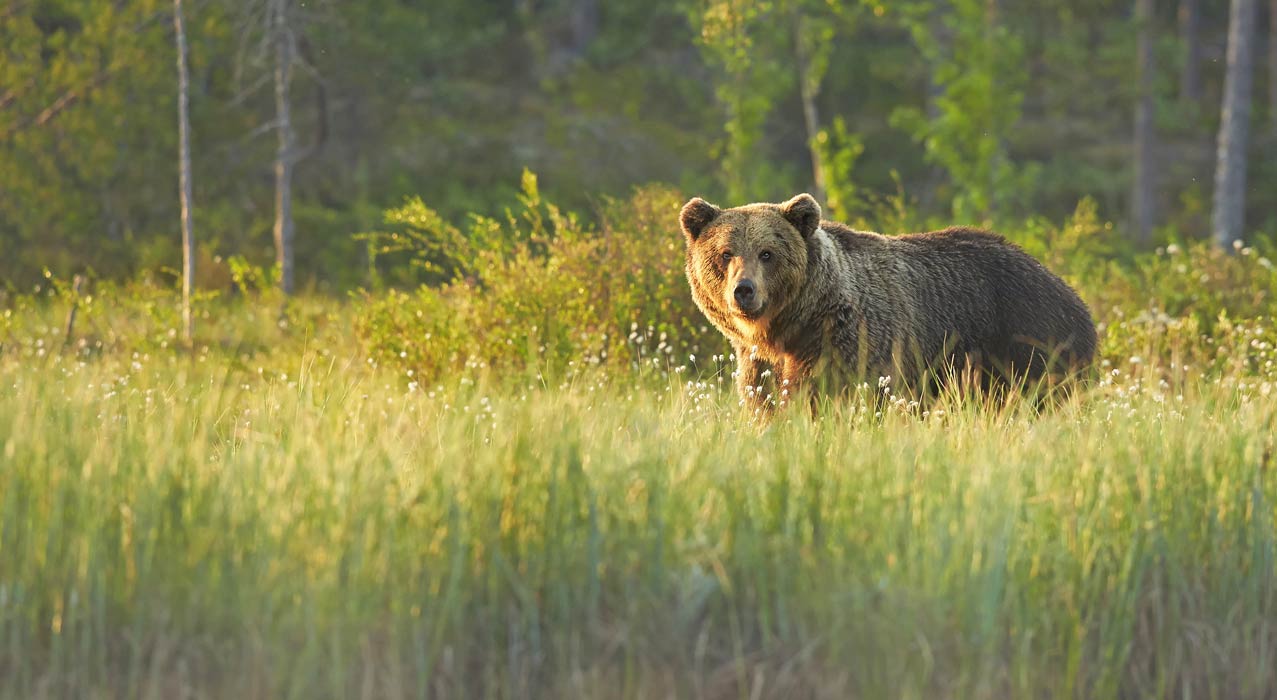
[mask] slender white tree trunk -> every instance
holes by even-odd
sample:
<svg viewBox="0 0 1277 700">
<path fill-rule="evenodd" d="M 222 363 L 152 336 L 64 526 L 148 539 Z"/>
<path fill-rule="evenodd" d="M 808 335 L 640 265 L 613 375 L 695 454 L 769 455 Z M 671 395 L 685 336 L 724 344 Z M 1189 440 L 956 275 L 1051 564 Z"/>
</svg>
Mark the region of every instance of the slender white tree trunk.
<svg viewBox="0 0 1277 700">
<path fill-rule="evenodd" d="M 1134 176 L 1131 217 L 1133 238 L 1137 243 L 1146 244 L 1151 240 L 1155 214 L 1154 203 L 1156 189 L 1154 157 L 1154 73 L 1153 0 L 1135 0 L 1135 20 L 1137 24 L 1138 38 L 1137 76 L 1139 91 L 1134 123 Z"/>
<path fill-rule="evenodd" d="M 1246 151 L 1249 133 L 1253 53 L 1257 4 L 1255 0 L 1231 0 L 1227 58 L 1227 69 L 1217 145 L 1217 157 L 1212 216 L 1212 239 L 1219 246 L 1229 246 L 1243 236 L 1246 175 Z"/>
<path fill-rule="evenodd" d="M 812 168 L 813 188 L 812 193 L 823 206 L 827 204 L 826 194 L 826 181 L 823 162 L 818 142 L 820 131 L 818 114 L 814 94 L 804 86 L 802 99 L 804 116 Z"/>
<path fill-rule="evenodd" d="M 188 101 L 189 87 L 187 63 L 187 48 L 182 7 L 182 0 L 174 0 L 174 23 L 177 54 L 178 84 L 180 212 L 181 220 L 183 260 L 182 295 L 182 338 L 188 344 L 192 343 L 194 322 L 191 299 L 194 274 L 194 245 L 192 215 L 192 192 L 189 109 Z"/>
<path fill-rule="evenodd" d="M 275 50 L 274 79 L 278 144 L 274 169 L 276 194 L 276 215 L 273 232 L 276 251 L 276 263 L 279 269 L 281 290 L 286 294 L 292 294 L 294 289 L 294 260 L 293 251 L 294 225 L 291 207 L 291 183 L 295 156 L 289 94 L 293 59 L 292 54 L 293 38 L 287 21 L 288 0 L 271 0 L 271 20 Z"/>
</svg>

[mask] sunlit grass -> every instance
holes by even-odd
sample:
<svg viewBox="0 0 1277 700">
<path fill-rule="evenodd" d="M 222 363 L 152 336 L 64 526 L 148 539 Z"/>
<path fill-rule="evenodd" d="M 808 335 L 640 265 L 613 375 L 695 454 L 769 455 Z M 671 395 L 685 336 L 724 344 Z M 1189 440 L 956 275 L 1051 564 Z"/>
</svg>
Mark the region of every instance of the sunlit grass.
<svg viewBox="0 0 1277 700">
<path fill-rule="evenodd" d="M 764 427 L 742 419 L 724 383 L 672 373 L 662 382 L 584 371 L 561 384 L 460 375 L 427 382 L 317 347 L 257 365 L 250 356 L 211 352 L 36 352 L 34 346 L 0 356 L 0 692 L 7 696 L 389 697 L 998 697 L 1269 696 L 1277 683 L 1277 481 L 1272 466 L 1274 411 L 1270 383 L 1253 377 L 1191 378 L 1167 384 L 1146 366 L 1107 374 L 1069 404 L 1043 414 L 948 403 L 927 411 L 850 403 L 830 407 L 819 420 L 795 411 Z"/>
</svg>

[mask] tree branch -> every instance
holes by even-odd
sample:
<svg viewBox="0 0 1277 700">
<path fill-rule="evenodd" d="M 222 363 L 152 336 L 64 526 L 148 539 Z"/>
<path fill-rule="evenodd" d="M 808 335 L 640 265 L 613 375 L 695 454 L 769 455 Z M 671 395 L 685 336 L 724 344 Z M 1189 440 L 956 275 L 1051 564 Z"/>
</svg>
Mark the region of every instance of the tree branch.
<svg viewBox="0 0 1277 700">
<path fill-rule="evenodd" d="M 66 91 L 44 109 L 34 116 L 20 122 L 15 126 L 10 128 L 0 137 L 0 141 L 6 141 L 16 134 L 32 127 L 42 127 L 106 82 L 109 77 L 115 72 L 113 66 L 99 71 L 86 83 Z"/>
<path fill-rule="evenodd" d="M 8 108 L 17 98 L 22 96 L 27 90 L 34 86 L 37 79 L 33 76 L 20 86 L 6 90 L 3 95 L 0 95 L 0 110 Z"/>
<path fill-rule="evenodd" d="M 7 141 L 18 133 L 30 128 L 44 126 L 108 81 L 122 66 L 114 62 L 96 73 L 85 83 L 67 90 L 33 117 L 29 118 L 6 130 L 0 137 L 0 141 Z M 129 34 L 137 34 L 154 22 L 168 14 L 163 11 L 156 11 L 126 30 Z M 5 101 L 0 107 L 6 107 L 19 95 L 5 94 Z"/>
</svg>

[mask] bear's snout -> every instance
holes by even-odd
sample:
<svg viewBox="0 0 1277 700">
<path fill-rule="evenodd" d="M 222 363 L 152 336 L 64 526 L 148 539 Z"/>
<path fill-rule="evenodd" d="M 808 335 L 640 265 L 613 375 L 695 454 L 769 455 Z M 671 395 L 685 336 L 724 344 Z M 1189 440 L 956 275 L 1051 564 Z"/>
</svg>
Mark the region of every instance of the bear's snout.
<svg viewBox="0 0 1277 700">
<path fill-rule="evenodd" d="M 742 312 L 751 313 L 757 311 L 758 303 L 757 287 L 753 281 L 747 278 L 739 281 L 736 286 L 733 295 L 737 306 Z"/>
</svg>

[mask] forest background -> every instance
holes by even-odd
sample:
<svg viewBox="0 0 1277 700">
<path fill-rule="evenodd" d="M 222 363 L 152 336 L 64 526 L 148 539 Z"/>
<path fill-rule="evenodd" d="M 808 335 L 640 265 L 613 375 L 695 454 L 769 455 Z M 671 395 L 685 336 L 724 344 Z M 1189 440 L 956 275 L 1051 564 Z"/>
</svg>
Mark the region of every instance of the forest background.
<svg viewBox="0 0 1277 700">
<path fill-rule="evenodd" d="M 1211 237 L 1231 8 L 1224 2 L 1001 1 L 689 0 L 336 1 L 186 0 L 196 289 L 231 289 L 237 262 L 266 268 L 296 258 L 296 286 L 332 293 L 384 284 L 430 281 L 422 269 L 378 260 L 374 239 L 353 235 L 387 228 L 383 213 L 416 197 L 442 220 L 464 225 L 469 215 L 500 218 L 519 196 L 523 168 L 539 175 L 540 192 L 563 208 L 596 222 L 608 199 L 629 197 L 638 185 L 658 182 L 729 205 L 813 191 L 831 216 L 876 229 L 961 222 L 1014 228 L 1034 216 L 1059 221 L 1090 197 L 1118 252 Z M 44 273 L 130 279 L 144 273 L 172 282 L 180 269 L 177 100 L 172 4 L 155 0 L 7 0 L 0 12 L 0 277 L 11 291 L 29 291 Z M 1241 133 L 1243 222 L 1213 233 L 1221 241 L 1270 237 L 1277 222 L 1277 130 L 1277 3 L 1242 1 L 1246 42 L 1249 133 Z M 294 230 L 292 251 L 280 251 L 273 230 Z"/>
</svg>

